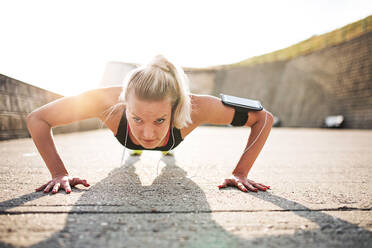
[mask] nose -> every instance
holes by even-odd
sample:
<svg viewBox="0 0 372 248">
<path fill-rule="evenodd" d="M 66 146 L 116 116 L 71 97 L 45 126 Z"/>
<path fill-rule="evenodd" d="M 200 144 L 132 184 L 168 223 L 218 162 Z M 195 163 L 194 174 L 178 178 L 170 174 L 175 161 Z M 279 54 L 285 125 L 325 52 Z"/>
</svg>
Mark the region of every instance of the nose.
<svg viewBox="0 0 372 248">
<path fill-rule="evenodd" d="M 145 127 L 143 130 L 143 138 L 147 140 L 151 140 L 155 138 L 154 135 L 155 137 L 155 133 L 153 128 L 149 127 Z"/>
</svg>

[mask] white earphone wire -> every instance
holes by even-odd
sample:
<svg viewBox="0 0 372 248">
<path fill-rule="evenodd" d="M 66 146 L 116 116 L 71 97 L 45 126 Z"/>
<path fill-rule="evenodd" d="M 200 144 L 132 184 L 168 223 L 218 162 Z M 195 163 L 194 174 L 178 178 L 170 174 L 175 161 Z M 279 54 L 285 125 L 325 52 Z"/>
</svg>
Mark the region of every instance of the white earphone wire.
<svg viewBox="0 0 372 248">
<path fill-rule="evenodd" d="M 168 150 L 166 154 L 172 149 L 173 149 L 175 142 L 173 130 L 173 128 L 171 128 L 172 133 L 172 137 L 173 141 L 171 148 Z M 161 157 L 158 161 L 156 169 L 157 171 L 157 175 L 158 177 L 158 172 L 159 164 L 161 159 Z"/>
<path fill-rule="evenodd" d="M 255 143 L 260 136 L 266 124 L 267 116 L 267 112 L 265 112 L 265 119 L 264 124 L 259 133 L 255 139 L 250 145 L 249 147 L 244 150 L 243 154 L 245 154 L 245 152 L 247 152 Z"/>
<path fill-rule="evenodd" d="M 125 139 L 123 152 L 121 161 L 121 165 L 119 166 L 123 166 L 124 165 L 123 162 L 124 161 L 126 148 L 128 135 L 129 129 L 129 125 L 127 122 L 127 130 Z M 171 126 L 172 138 L 172 145 L 170 149 L 168 150 L 166 154 L 169 153 L 170 150 L 172 150 L 175 144 L 175 141 L 173 129 Z M 156 169 L 157 171 L 157 175 L 158 177 L 158 172 L 159 164 L 161 159 L 161 157 L 158 161 Z M 124 173 L 128 178 L 131 182 L 133 185 L 133 181 L 130 178 L 129 176 Z"/>
<path fill-rule="evenodd" d="M 129 130 L 128 128 L 129 124 L 127 122 L 127 128 L 125 140 L 123 152 L 121 163 L 120 167 L 121 166 L 125 165 L 123 163 L 125 155 L 126 147 L 127 143 L 127 139 Z M 124 174 L 129 180 L 133 185 L 134 183 L 130 177 L 131 176 L 127 175 L 125 171 L 126 167 L 124 167 Z"/>
<path fill-rule="evenodd" d="M 243 154 L 245 154 L 256 142 L 260 136 L 263 130 L 266 125 L 267 117 L 267 112 L 265 112 L 265 119 L 264 124 L 259 133 L 255 139 L 250 145 L 249 147 L 244 150 Z M 126 134 L 125 143 L 123 151 L 123 153 L 121 161 L 121 166 L 124 165 L 123 162 L 124 160 L 126 147 L 128 134 L 129 130 L 128 128 L 129 124 L 127 122 L 127 130 Z M 172 134 L 172 144 L 171 148 L 167 151 L 168 154 L 170 150 L 172 150 L 175 144 L 175 140 L 174 136 L 173 127 L 171 128 Z M 158 177 L 158 171 L 159 165 L 161 158 L 158 161 L 156 168 L 157 174 Z M 129 176 L 124 173 L 128 178 L 131 182 L 133 185 L 133 181 L 130 178 Z"/>
</svg>

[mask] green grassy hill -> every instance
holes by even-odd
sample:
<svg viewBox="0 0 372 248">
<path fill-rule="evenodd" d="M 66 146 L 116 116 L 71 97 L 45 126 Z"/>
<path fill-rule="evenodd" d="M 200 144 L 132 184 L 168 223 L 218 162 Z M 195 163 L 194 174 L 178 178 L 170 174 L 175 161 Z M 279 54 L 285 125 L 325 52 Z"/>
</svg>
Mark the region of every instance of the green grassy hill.
<svg viewBox="0 0 372 248">
<path fill-rule="evenodd" d="M 347 25 L 343 27 L 327 33 L 320 35 L 315 35 L 308 39 L 293 45 L 289 47 L 266 54 L 260 56 L 256 56 L 236 63 L 225 65 L 216 66 L 208 67 L 210 69 L 235 68 L 233 67 L 248 66 L 263 63 L 288 60 L 298 56 L 304 55 L 332 46 L 336 45 L 360 36 L 371 31 L 372 31 L 372 15 L 353 23 Z"/>
</svg>

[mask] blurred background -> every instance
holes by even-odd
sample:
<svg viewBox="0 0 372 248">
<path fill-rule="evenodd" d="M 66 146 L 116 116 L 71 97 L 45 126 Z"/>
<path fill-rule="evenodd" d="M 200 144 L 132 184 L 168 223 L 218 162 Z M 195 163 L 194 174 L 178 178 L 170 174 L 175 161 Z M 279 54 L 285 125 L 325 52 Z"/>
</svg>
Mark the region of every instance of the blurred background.
<svg viewBox="0 0 372 248">
<path fill-rule="evenodd" d="M 183 67 L 190 79 L 191 92 L 199 94 L 209 94 L 217 96 L 222 93 L 260 100 L 264 107 L 276 116 L 276 126 L 295 127 L 314 127 L 372 128 L 372 70 L 371 60 L 372 2 L 363 0 L 351 1 L 237 1 L 79 1 L 13 1 L 0 1 L 0 25 L 2 32 L 0 43 L 0 139 L 28 137 L 24 118 L 32 110 L 62 96 L 72 96 L 93 88 L 119 85 L 127 72 L 158 54 L 163 54 L 172 62 Z M 88 120 L 65 127 L 57 127 L 56 133 L 96 128 L 97 120 Z"/>
</svg>

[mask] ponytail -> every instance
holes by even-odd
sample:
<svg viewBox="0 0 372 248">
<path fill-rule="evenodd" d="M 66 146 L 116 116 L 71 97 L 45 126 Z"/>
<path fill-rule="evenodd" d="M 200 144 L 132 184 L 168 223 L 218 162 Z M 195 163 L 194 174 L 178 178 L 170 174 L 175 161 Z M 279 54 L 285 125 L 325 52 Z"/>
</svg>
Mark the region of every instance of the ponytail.
<svg viewBox="0 0 372 248">
<path fill-rule="evenodd" d="M 163 55 L 157 55 L 147 64 L 139 67 L 131 71 L 123 81 L 123 90 L 118 100 L 122 102 L 127 102 L 129 94 L 133 89 L 137 97 L 146 100 L 161 100 L 165 97 L 169 97 L 172 107 L 172 116 L 173 126 L 179 129 L 186 127 L 192 122 L 191 117 L 191 105 L 189 85 L 189 81 L 182 68 L 171 63 Z"/>
</svg>

